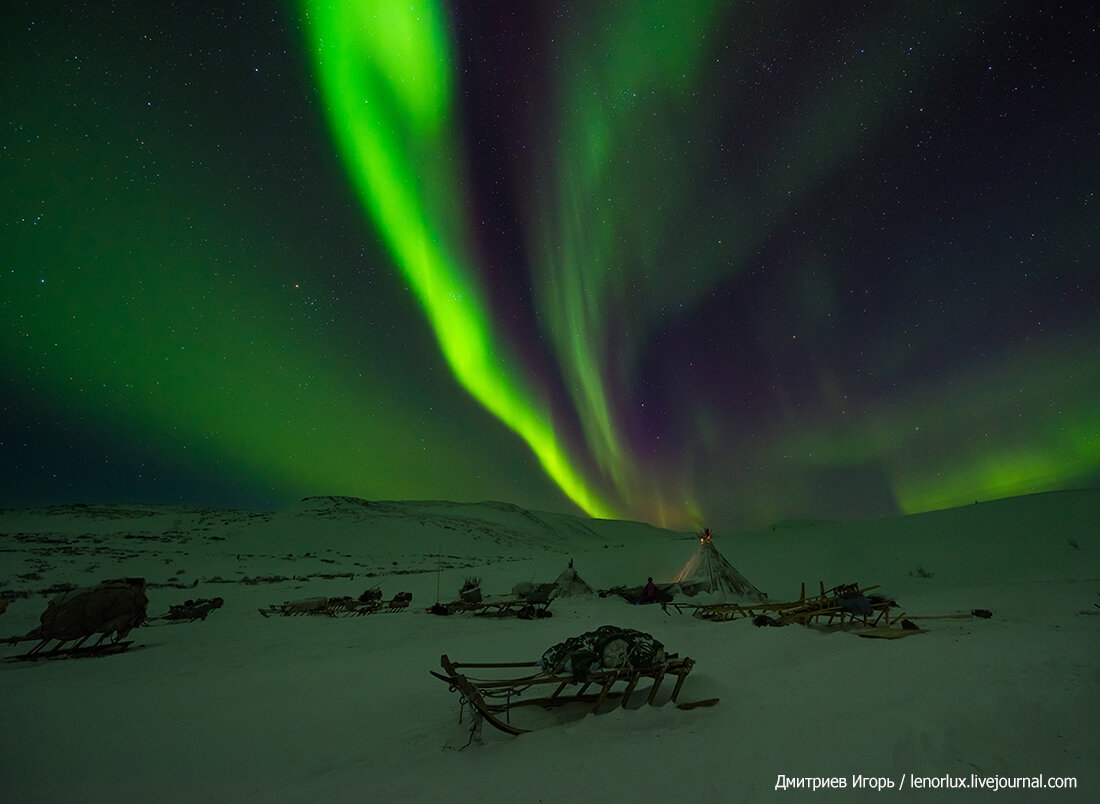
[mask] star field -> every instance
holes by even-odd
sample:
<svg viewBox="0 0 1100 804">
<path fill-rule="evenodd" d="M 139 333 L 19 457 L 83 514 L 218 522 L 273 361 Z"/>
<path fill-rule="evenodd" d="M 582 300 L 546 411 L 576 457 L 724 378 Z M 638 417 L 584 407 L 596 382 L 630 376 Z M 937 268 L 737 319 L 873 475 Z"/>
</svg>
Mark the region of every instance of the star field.
<svg viewBox="0 0 1100 804">
<path fill-rule="evenodd" d="M 404 4 L 363 2 L 17 5 L 5 10 L 2 149 L 1 504 L 145 500 L 273 507 L 316 493 L 383 499 L 493 500 L 678 526 L 750 527 L 789 517 L 864 517 L 1100 483 L 1100 354 L 1095 13 L 1076 5 L 1034 7 L 1022 2 L 799 4 L 691 2 Z"/>
</svg>

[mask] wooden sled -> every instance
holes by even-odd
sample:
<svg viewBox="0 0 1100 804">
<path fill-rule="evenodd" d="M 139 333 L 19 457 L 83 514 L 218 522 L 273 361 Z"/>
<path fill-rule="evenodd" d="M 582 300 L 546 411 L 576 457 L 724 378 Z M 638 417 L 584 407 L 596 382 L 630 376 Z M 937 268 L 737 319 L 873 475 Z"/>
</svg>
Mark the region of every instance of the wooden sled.
<svg viewBox="0 0 1100 804">
<path fill-rule="evenodd" d="M 500 617 L 516 617 L 520 619 L 541 619 L 551 616 L 549 600 L 535 601 L 523 598 L 507 598 L 499 600 L 491 600 L 487 599 L 476 602 L 460 600 L 447 604 L 437 604 L 428 610 L 433 613 L 449 615 L 453 614 L 472 613 L 477 616 Z"/>
<path fill-rule="evenodd" d="M 820 627 L 850 627 L 858 625 L 868 628 L 881 629 L 893 627 L 905 617 L 904 612 L 892 617 L 890 610 L 898 604 L 882 595 L 870 594 L 878 585 L 861 587 L 857 584 L 842 584 L 827 590 L 821 581 L 819 595 L 807 597 L 803 582 L 799 600 L 781 603 L 735 604 L 719 604 L 694 607 L 693 616 L 719 622 L 745 618 L 756 620 L 760 617 L 768 618 L 769 624 L 780 625 L 795 624 Z"/>
<path fill-rule="evenodd" d="M 440 660 L 443 672 L 430 671 L 432 675 L 449 684 L 451 690 L 460 693 L 460 706 L 470 705 L 475 713 L 475 729 L 477 717 L 507 734 L 518 735 L 532 730 L 512 724 L 510 718 L 511 710 L 517 707 L 534 705 L 549 709 L 573 703 L 588 705 L 590 713 L 596 713 L 609 700 L 620 699 L 620 705 L 625 708 L 639 682 L 645 678 L 652 679 L 653 685 L 648 693 L 647 704 L 653 705 L 662 682 L 667 676 L 676 678 L 670 700 L 675 703 L 685 680 L 695 663 L 692 658 L 666 657 L 661 663 L 645 668 L 618 668 L 585 673 L 579 679 L 570 674 L 553 674 L 540 670 L 537 662 L 503 663 L 453 663 L 445 653 Z M 676 704 L 680 710 L 717 704 L 716 698 L 684 704 Z M 619 690 L 612 690 L 613 686 L 621 682 L 624 686 Z M 537 696 L 538 692 L 552 690 L 549 695 Z M 480 676 L 467 675 L 469 670 L 476 670 Z M 533 697 L 521 697 L 529 692 L 535 693 Z M 530 671 L 525 675 L 516 675 L 523 671 Z"/>
<path fill-rule="evenodd" d="M 412 600 L 412 593 L 408 592 L 399 592 L 390 601 L 384 601 L 378 611 L 381 613 L 398 613 L 408 609 Z"/>
<path fill-rule="evenodd" d="M 171 605 L 167 613 L 158 618 L 152 618 L 172 623 L 193 622 L 197 620 L 205 620 L 210 612 L 220 608 L 225 604 L 222 597 L 216 597 L 212 599 L 203 598 L 188 600 L 181 604 Z"/>
<path fill-rule="evenodd" d="M 364 600 L 348 597 L 331 598 L 325 597 L 317 597 L 285 602 L 259 609 L 259 613 L 264 616 L 323 616 L 336 617 L 359 616 L 378 613 L 397 613 L 408 609 L 412 599 L 412 594 L 407 592 L 399 592 L 390 601 L 384 601 L 379 598 Z"/>
</svg>

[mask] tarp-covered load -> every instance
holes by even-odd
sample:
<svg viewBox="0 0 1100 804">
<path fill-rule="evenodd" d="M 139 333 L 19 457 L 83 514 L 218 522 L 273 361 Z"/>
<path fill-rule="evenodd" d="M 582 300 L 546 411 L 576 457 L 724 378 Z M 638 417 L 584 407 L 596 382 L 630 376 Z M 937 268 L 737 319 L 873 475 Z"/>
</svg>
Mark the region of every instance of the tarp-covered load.
<svg viewBox="0 0 1100 804">
<path fill-rule="evenodd" d="M 131 630 L 145 623 L 148 600 L 144 578 L 124 578 L 105 581 L 93 587 L 75 589 L 59 594 L 49 601 L 46 611 L 40 617 L 40 626 L 26 635 L 25 639 L 41 639 L 40 643 L 29 654 L 36 654 L 50 641 L 58 640 L 57 648 L 67 642 L 75 640 L 78 648 L 89 637 L 100 634 L 100 643 L 109 636 L 116 642 L 127 636 Z"/>
<path fill-rule="evenodd" d="M 578 679 L 588 672 L 596 672 L 602 669 L 631 668 L 647 668 L 664 661 L 665 655 L 663 645 L 650 635 L 643 632 L 611 625 L 604 625 L 595 630 L 567 639 L 545 650 L 538 664 L 548 673 L 570 673 Z"/>
</svg>

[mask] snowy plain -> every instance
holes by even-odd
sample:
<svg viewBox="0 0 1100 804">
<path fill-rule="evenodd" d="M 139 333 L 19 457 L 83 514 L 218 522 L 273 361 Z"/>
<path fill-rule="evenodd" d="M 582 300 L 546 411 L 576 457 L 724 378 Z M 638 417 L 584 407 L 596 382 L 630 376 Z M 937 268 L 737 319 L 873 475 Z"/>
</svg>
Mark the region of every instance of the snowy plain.
<svg viewBox="0 0 1100 804">
<path fill-rule="evenodd" d="M 33 643 L 0 647 L 0 799 L 7 802 L 234 801 L 666 802 L 671 801 L 1096 801 L 1100 795 L 1100 671 L 1100 490 L 1024 496 L 920 515 L 855 522 L 791 521 L 754 532 L 714 534 L 719 551 L 773 601 L 797 599 L 801 585 L 876 584 L 910 616 L 947 615 L 988 608 L 994 617 L 920 620 L 927 633 L 888 641 L 800 627 L 756 628 L 747 620 L 718 623 L 608 597 L 557 599 L 545 620 L 431 615 L 427 606 L 456 599 L 464 579 L 477 576 L 489 597 L 508 597 L 515 583 L 553 581 L 572 559 L 579 575 L 595 588 L 670 581 L 696 550 L 697 536 L 643 525 L 533 512 L 500 503 L 368 502 L 347 498 L 312 498 L 279 513 L 132 505 L 72 506 L 0 511 L 0 593 L 11 600 L 0 620 L 0 636 L 22 635 L 36 626 L 55 585 L 89 586 L 109 578 L 140 576 L 149 581 L 150 618 L 188 599 L 222 597 L 226 603 L 203 621 L 177 624 L 156 620 L 133 631 L 130 651 L 100 658 L 10 661 Z M 605 624 L 640 629 L 696 663 L 679 700 L 720 699 L 711 709 L 637 705 L 592 716 L 581 711 L 523 712 L 535 730 L 515 738 L 485 726 L 476 740 L 456 694 L 430 675 L 444 652 L 457 661 L 533 661 L 556 642 Z M 378 584 L 387 600 L 400 590 L 414 593 L 409 611 L 360 617 L 261 617 L 260 607 L 315 596 L 355 596 Z M 912 778 L 1037 777 L 1074 777 L 1077 789 L 912 789 Z M 775 788 L 780 779 L 844 779 L 843 789 Z M 858 777 L 893 783 L 880 791 Z"/>
</svg>

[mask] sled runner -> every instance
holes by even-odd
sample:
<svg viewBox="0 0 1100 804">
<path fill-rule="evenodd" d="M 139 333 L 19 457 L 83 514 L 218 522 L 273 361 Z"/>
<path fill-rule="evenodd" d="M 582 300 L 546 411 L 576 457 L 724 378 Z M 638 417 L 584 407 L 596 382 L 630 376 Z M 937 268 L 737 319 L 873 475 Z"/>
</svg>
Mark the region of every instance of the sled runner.
<svg viewBox="0 0 1100 804">
<path fill-rule="evenodd" d="M 693 659 L 665 653 L 662 646 L 646 634 L 610 626 L 604 627 L 559 644 L 546 651 L 540 661 L 504 663 L 454 663 L 445 653 L 440 660 L 443 672 L 429 671 L 460 694 L 460 708 L 468 704 L 475 714 L 474 730 L 480 725 L 479 718 L 505 733 L 516 735 L 530 731 L 511 722 L 511 710 L 523 706 L 537 706 L 550 709 L 570 704 L 582 704 L 592 713 L 597 713 L 609 701 L 617 700 L 625 709 L 640 682 L 647 678 L 653 683 L 646 694 L 646 704 L 655 705 L 664 680 L 675 679 L 669 699 L 680 709 L 715 705 L 718 698 L 683 704 L 676 703 L 685 679 L 695 664 Z"/>
</svg>

